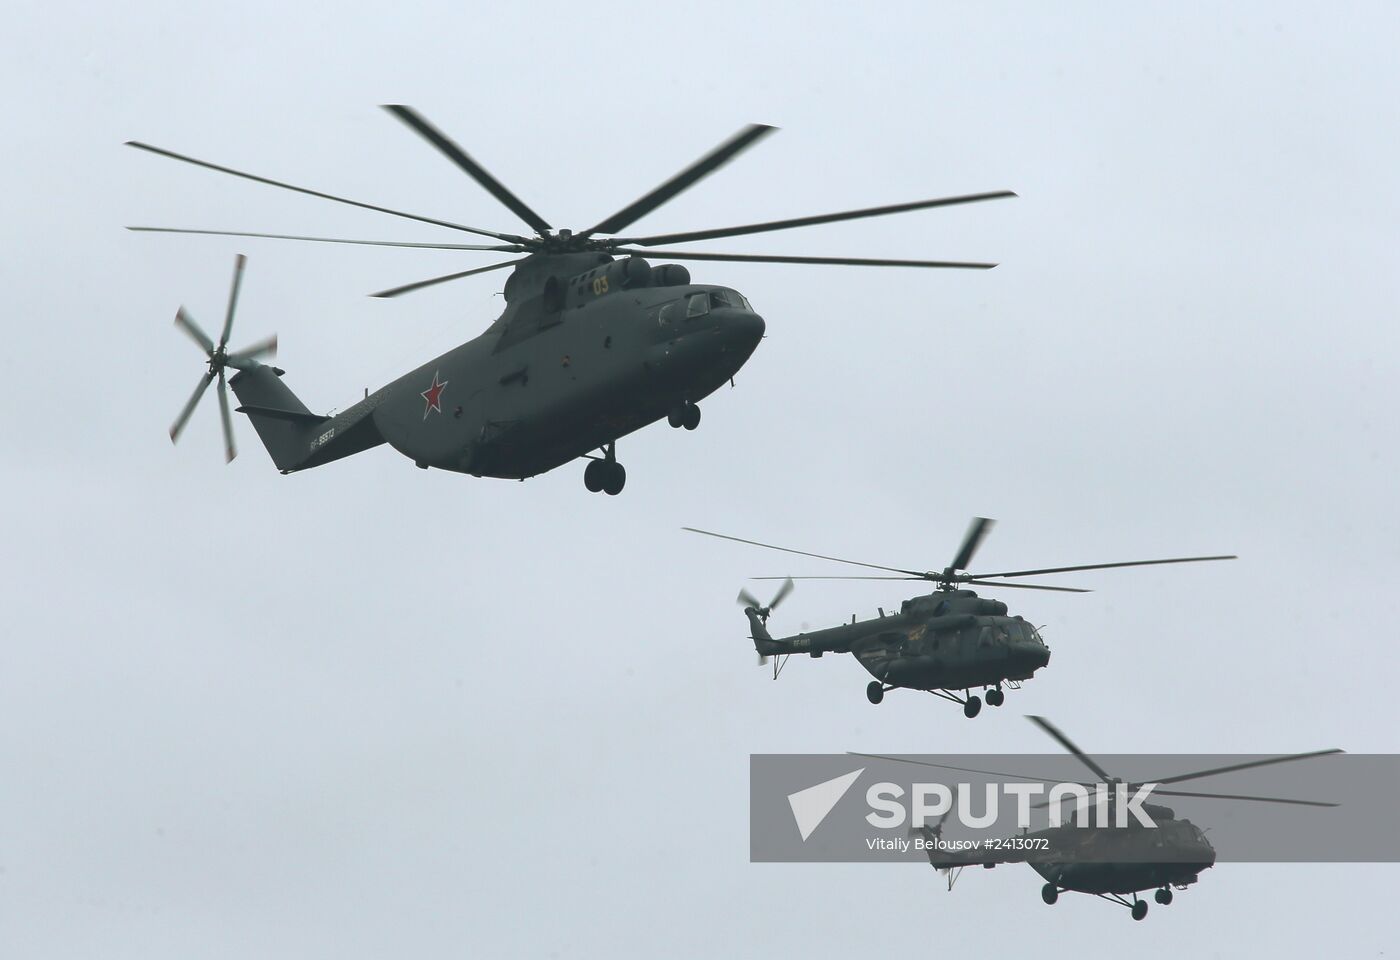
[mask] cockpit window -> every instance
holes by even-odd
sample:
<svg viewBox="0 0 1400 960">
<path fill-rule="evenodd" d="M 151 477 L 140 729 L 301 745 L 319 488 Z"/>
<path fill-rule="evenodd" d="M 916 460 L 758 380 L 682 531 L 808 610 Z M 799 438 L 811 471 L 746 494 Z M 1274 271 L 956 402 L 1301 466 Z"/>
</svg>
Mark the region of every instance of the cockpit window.
<svg viewBox="0 0 1400 960">
<path fill-rule="evenodd" d="M 751 309 L 746 299 L 741 294 L 731 289 L 721 288 L 710 291 L 710 302 L 712 307 L 717 309 L 724 308 L 731 308 L 745 310 Z"/>
<path fill-rule="evenodd" d="M 658 312 L 658 324 L 662 327 L 666 327 L 672 325 L 675 321 L 680 313 L 680 301 L 672 301 L 663 305 Z"/>
<path fill-rule="evenodd" d="M 704 293 L 697 293 L 689 297 L 687 308 L 687 318 L 694 318 L 706 315 L 709 311 L 709 297 Z"/>
</svg>

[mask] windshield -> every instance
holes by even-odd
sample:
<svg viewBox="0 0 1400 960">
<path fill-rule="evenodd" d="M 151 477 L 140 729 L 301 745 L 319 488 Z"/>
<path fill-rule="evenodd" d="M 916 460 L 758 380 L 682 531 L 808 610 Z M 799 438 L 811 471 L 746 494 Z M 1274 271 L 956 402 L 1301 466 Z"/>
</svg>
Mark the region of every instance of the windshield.
<svg viewBox="0 0 1400 960">
<path fill-rule="evenodd" d="M 746 310 L 751 310 L 749 303 L 742 295 L 731 289 L 721 288 L 710 291 L 710 303 L 713 308 L 730 308 Z"/>
</svg>

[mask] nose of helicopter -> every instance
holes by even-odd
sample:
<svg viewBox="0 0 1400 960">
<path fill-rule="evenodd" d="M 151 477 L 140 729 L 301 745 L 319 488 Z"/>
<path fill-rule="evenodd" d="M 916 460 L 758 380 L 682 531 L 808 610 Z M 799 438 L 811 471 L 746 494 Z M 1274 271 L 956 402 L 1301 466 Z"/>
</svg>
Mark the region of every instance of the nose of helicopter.
<svg viewBox="0 0 1400 960">
<path fill-rule="evenodd" d="M 751 353 L 763 337 L 766 327 L 765 323 L 761 316 L 751 311 L 743 310 L 727 310 L 720 318 L 719 328 L 727 348 Z"/>
<path fill-rule="evenodd" d="M 1019 643 L 1017 653 L 1022 662 L 1032 670 L 1047 666 L 1050 658 L 1050 649 L 1043 644 L 1032 642 Z"/>
</svg>

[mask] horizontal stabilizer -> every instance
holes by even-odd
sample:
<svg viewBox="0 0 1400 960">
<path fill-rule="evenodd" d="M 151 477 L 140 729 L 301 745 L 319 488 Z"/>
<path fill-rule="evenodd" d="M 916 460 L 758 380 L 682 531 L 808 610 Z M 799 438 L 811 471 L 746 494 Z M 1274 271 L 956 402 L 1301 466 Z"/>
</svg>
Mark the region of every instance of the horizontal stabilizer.
<svg viewBox="0 0 1400 960">
<path fill-rule="evenodd" d="M 327 421 L 329 417 L 310 413 L 249 404 L 238 406 L 235 411 L 251 415 L 259 415 L 301 424 L 317 424 Z"/>
</svg>

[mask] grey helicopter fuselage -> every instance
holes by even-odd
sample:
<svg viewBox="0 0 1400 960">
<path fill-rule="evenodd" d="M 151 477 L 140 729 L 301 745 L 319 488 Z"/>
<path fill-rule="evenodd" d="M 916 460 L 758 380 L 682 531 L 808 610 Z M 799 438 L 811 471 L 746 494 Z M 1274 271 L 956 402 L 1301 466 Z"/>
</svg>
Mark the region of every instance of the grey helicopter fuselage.
<svg viewBox="0 0 1400 960">
<path fill-rule="evenodd" d="M 1075 850 L 1080 858 L 1072 862 L 1031 860 L 1030 865 L 1044 879 L 1062 889 L 1091 894 L 1129 894 L 1172 886 L 1185 887 L 1197 881 L 1200 873 L 1214 865 L 1217 854 L 1200 828 L 1189 821 L 1158 817 L 1154 828 L 1135 827 L 1127 829 L 1061 826 L 1033 832 L 1028 836 L 1046 838 L 1050 850 Z"/>
<path fill-rule="evenodd" d="M 769 637 L 757 610 L 746 609 L 754 633 L 755 647 L 763 655 L 850 653 L 881 684 L 920 690 L 965 689 L 1028 679 L 1049 661 L 1050 651 L 1032 625 L 1019 616 L 1008 616 L 1004 602 L 979 597 L 972 590 L 942 590 L 903 602 L 899 613 L 781 638 Z"/>
<path fill-rule="evenodd" d="M 988 867 L 1019 861 L 1027 862 L 1041 877 L 1058 889 L 1097 895 L 1126 895 L 1173 886 L 1181 889 L 1198 881 L 1200 873 L 1216 864 L 1216 852 L 1201 829 L 1187 819 L 1177 819 L 1169 808 L 1148 804 L 1155 826 L 1150 828 L 1134 825 L 1125 828 L 1081 826 L 1071 822 L 1025 833 L 1026 842 L 1013 850 L 981 848 L 973 855 L 945 854 L 931 845 L 926 849 L 930 863 L 941 869 L 979 865 Z M 927 828 L 921 832 L 932 840 L 938 833 Z M 1020 852 L 1040 849 L 1054 853 Z"/>
<path fill-rule="evenodd" d="M 487 477 L 525 479 L 585 455 L 712 393 L 743 366 L 764 334 L 764 323 L 740 294 L 728 287 L 692 284 L 685 268 L 668 264 L 653 269 L 645 260 L 592 253 L 538 254 L 519 263 L 505 285 L 506 310 L 483 334 L 431 360 L 332 417 L 315 417 L 282 383 L 277 369 L 253 363 L 229 381 L 280 470 L 287 472 L 309 469 L 385 442 L 418 465 Z"/>
</svg>

